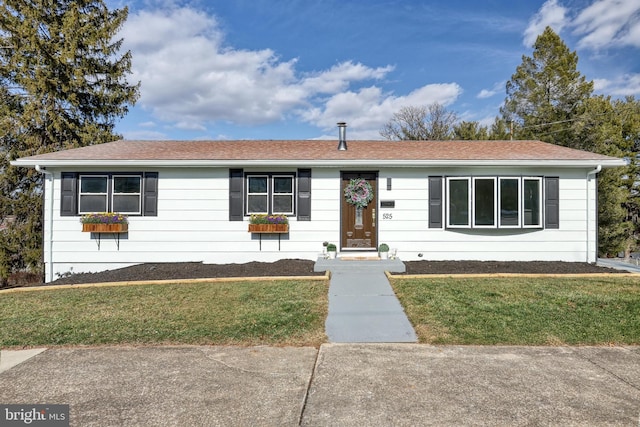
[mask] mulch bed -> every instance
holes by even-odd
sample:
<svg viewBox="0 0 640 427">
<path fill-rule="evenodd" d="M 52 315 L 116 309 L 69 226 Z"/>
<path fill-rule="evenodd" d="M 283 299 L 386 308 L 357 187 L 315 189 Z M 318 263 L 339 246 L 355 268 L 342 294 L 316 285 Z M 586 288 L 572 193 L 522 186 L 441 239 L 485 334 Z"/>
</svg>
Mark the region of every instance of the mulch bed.
<svg viewBox="0 0 640 427">
<path fill-rule="evenodd" d="M 103 272 L 74 274 L 49 283 L 51 285 L 129 281 L 190 279 L 197 278 L 253 277 L 268 276 L 313 276 L 324 275 L 324 272 L 313 272 L 315 261 L 298 259 L 287 259 L 271 263 L 253 262 L 242 264 L 166 263 L 156 263 L 144 264 Z M 406 274 L 469 274 L 480 273 L 484 274 L 497 273 L 552 274 L 607 273 L 625 273 L 623 271 L 601 267 L 589 263 L 549 262 L 443 261 L 404 261 L 407 269 Z"/>
<path fill-rule="evenodd" d="M 475 261 L 406 261 L 406 274 L 481 274 L 504 273 L 537 274 L 574 274 L 597 273 L 626 273 L 624 271 L 598 266 L 594 264 L 573 262 L 546 262 L 541 261 L 519 262 Z"/>
<path fill-rule="evenodd" d="M 115 270 L 93 273 L 82 273 L 70 275 L 48 283 L 50 285 L 132 281 L 210 278 L 247 277 L 278 276 L 320 276 L 326 274 L 322 272 L 313 272 L 315 261 L 296 259 L 287 259 L 271 263 L 261 262 L 252 262 L 241 264 L 206 264 L 194 262 L 178 263 L 150 263 L 137 265 Z"/>
</svg>

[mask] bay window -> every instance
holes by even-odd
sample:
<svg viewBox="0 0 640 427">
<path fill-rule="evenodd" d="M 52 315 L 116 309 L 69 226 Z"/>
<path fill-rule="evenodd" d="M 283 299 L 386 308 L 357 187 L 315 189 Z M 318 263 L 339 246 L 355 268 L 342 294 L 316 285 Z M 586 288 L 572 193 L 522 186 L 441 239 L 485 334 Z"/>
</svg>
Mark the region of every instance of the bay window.
<svg viewBox="0 0 640 427">
<path fill-rule="evenodd" d="M 541 177 L 446 177 L 446 228 L 542 228 L 543 197 Z"/>
</svg>

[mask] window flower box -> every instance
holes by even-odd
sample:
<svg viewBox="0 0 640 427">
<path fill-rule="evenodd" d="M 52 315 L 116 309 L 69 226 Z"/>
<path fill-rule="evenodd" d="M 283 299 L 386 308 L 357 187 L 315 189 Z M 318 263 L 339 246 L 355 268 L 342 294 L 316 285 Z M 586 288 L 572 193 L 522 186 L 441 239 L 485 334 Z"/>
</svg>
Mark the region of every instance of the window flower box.
<svg viewBox="0 0 640 427">
<path fill-rule="evenodd" d="M 123 233 L 128 232 L 128 224 L 126 223 L 107 224 L 95 223 L 82 223 L 82 232 L 105 233 Z"/>
<path fill-rule="evenodd" d="M 118 213 L 94 213 L 83 215 L 80 220 L 82 224 L 82 232 L 103 233 L 124 233 L 128 231 L 128 220 L 126 216 Z"/>
<path fill-rule="evenodd" d="M 248 231 L 251 233 L 288 233 L 289 229 L 288 218 L 284 215 L 251 215 L 249 227 Z"/>
<path fill-rule="evenodd" d="M 289 224 L 249 224 L 249 233 L 287 233 L 289 230 Z"/>
</svg>

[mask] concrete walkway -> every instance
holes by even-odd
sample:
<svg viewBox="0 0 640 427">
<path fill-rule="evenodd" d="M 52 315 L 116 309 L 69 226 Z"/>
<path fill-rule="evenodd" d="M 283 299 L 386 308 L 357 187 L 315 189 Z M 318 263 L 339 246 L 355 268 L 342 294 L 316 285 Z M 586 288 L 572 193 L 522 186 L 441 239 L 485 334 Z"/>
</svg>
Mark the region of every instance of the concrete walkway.
<svg viewBox="0 0 640 427">
<path fill-rule="evenodd" d="M 328 315 L 325 328 L 329 341 L 335 343 L 400 343 L 417 342 L 417 337 L 402 307 L 394 293 L 384 273 L 385 271 L 396 272 L 405 272 L 405 266 L 399 259 L 389 260 L 364 260 L 324 259 L 320 258 L 316 263 L 314 271 L 331 271 Z"/>
<path fill-rule="evenodd" d="M 596 265 L 603 267 L 612 268 L 620 270 L 627 271 L 633 273 L 640 273 L 640 266 L 631 263 L 625 262 L 621 259 L 609 258 L 598 258 Z"/>
</svg>

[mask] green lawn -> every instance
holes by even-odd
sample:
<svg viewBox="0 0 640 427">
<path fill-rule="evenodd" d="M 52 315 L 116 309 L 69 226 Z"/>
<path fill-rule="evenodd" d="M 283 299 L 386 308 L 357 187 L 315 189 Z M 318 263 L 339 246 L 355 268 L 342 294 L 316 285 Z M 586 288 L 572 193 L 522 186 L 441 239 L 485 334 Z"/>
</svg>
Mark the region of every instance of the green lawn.
<svg viewBox="0 0 640 427">
<path fill-rule="evenodd" d="M 75 288 L 0 294 L 0 348 L 30 346 L 124 344 L 298 345 L 318 345 L 325 341 L 324 324 L 327 314 L 328 282 L 313 280 L 275 280 L 266 282 L 221 282 L 209 283 Z M 392 285 L 423 343 L 442 344 L 579 345 L 640 344 L 640 279 L 632 277 L 592 278 L 441 278 L 403 279 L 397 276 L 391 278 Z"/>
<path fill-rule="evenodd" d="M 283 280 L 281 281 L 182 284 L 84 288 L 8 293 L 0 295 L 0 347 L 49 345 L 158 344 L 318 345 L 326 340 L 324 325 L 327 313 L 327 281 Z"/>
<path fill-rule="evenodd" d="M 451 278 L 413 279 L 391 278 L 392 285 L 417 333 L 421 343 L 450 344 L 571 345 L 640 344 L 640 280 L 636 278 Z"/>
</svg>

